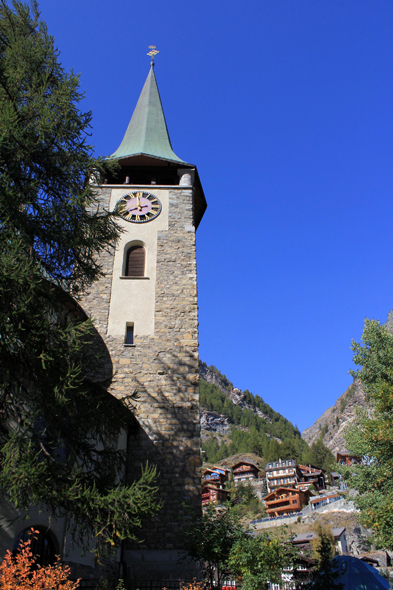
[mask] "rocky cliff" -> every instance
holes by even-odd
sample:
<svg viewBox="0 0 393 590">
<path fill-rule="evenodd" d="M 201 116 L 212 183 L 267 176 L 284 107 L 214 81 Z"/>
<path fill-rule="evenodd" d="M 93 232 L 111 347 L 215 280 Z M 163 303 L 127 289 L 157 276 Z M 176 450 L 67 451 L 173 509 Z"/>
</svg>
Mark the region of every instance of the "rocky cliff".
<svg viewBox="0 0 393 590">
<path fill-rule="evenodd" d="M 334 454 L 341 450 L 346 451 L 344 433 L 347 426 L 356 421 L 356 409 L 369 409 L 369 405 L 365 397 L 365 394 L 359 381 L 355 380 L 353 384 L 340 396 L 333 407 L 327 409 L 321 417 L 310 427 L 304 430 L 301 437 L 310 445 L 317 441 L 321 436 L 324 443 Z M 389 312 L 385 325 L 389 332 L 393 333 L 393 310 Z"/>
<path fill-rule="evenodd" d="M 223 414 L 217 412 L 211 411 L 201 408 L 200 417 L 200 423 L 203 436 L 203 431 L 207 431 L 213 433 L 217 433 L 223 435 L 227 432 L 231 425 L 228 419 L 228 417 Z"/>
<path fill-rule="evenodd" d="M 335 454 L 339 451 L 346 451 L 344 433 L 346 428 L 356 420 L 356 408 L 368 408 L 368 404 L 366 400 L 364 392 L 359 381 L 355 380 L 351 386 L 340 396 L 333 407 L 327 409 L 321 417 L 310 427 L 303 431 L 302 438 L 310 445 L 316 442 L 322 436 L 323 443 Z"/>
<path fill-rule="evenodd" d="M 218 374 L 212 370 L 203 363 L 200 363 L 199 371 L 201 379 L 218 387 L 222 393 L 224 393 L 226 397 L 243 410 L 248 409 L 261 418 L 271 423 L 271 418 L 257 407 L 250 404 L 245 393 L 233 386 L 231 382 L 223 375 Z M 221 434 L 225 434 L 231 425 L 227 417 L 223 414 L 205 409 L 201 406 L 201 429 L 207 431 Z M 278 442 L 282 441 L 277 437 Z"/>
</svg>

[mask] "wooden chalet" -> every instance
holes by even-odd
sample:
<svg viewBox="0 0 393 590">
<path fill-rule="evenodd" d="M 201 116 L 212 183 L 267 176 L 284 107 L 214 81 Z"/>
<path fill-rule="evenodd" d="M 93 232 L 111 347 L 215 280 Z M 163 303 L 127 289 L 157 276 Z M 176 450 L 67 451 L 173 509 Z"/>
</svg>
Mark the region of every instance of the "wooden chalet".
<svg viewBox="0 0 393 590">
<path fill-rule="evenodd" d="M 223 489 L 216 487 L 212 485 L 206 485 L 202 487 L 202 507 L 207 505 L 210 503 L 225 503 L 229 498 L 229 492 Z"/>
<path fill-rule="evenodd" d="M 325 479 L 323 470 L 313 465 L 299 465 L 300 470 L 302 474 L 302 481 L 299 485 L 301 489 L 305 489 L 311 487 L 312 485 L 318 490 L 326 489 Z"/>
<path fill-rule="evenodd" d="M 355 464 L 359 464 L 361 460 L 360 457 L 354 456 L 344 452 L 337 452 L 336 456 L 336 460 L 338 464 L 343 465 L 350 466 L 355 463 Z"/>
<path fill-rule="evenodd" d="M 243 461 L 241 461 L 233 466 L 232 469 L 235 484 L 237 482 L 249 480 L 258 479 L 259 473 L 258 467 L 252 463 Z"/>
<path fill-rule="evenodd" d="M 230 470 L 222 468 L 214 467 L 213 468 L 209 468 L 204 471 L 202 479 L 203 485 L 211 484 L 222 489 L 224 488 L 227 481 Z"/>
<path fill-rule="evenodd" d="M 316 538 L 317 534 L 313 532 L 307 532 L 309 533 L 304 533 L 297 536 L 291 541 L 293 546 L 297 547 L 300 551 L 307 551 L 312 549 L 311 543 L 312 539 Z M 330 529 L 335 539 L 337 551 L 341 554 L 348 554 L 348 547 L 346 537 L 346 531 L 345 527 Z"/>
<path fill-rule="evenodd" d="M 284 486 L 276 489 L 265 497 L 264 500 L 266 507 L 266 512 L 269 517 L 274 518 L 274 517 L 287 516 L 299 513 L 304 506 L 308 504 L 310 497 L 314 495 L 308 490 L 299 490 L 295 488 L 289 488 Z"/>
</svg>

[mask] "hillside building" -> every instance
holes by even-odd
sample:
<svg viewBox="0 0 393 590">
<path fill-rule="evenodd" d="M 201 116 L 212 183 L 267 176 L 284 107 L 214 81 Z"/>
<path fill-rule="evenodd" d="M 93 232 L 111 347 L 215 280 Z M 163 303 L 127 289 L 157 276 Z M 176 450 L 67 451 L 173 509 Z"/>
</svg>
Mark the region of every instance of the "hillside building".
<svg viewBox="0 0 393 590">
<path fill-rule="evenodd" d="M 268 493 L 282 486 L 289 487 L 294 487 L 300 490 L 304 491 L 313 486 L 318 490 L 326 489 L 324 474 L 323 470 L 311 465 L 299 465 L 296 460 L 292 459 L 284 460 L 279 459 L 278 461 L 269 462 L 265 468 Z"/>
<path fill-rule="evenodd" d="M 323 470 L 318 468 L 313 465 L 299 465 L 300 470 L 302 474 L 302 482 L 297 484 L 299 487 L 299 489 L 305 489 L 314 486 L 315 489 L 320 490 L 326 489 L 325 479 Z"/>
<path fill-rule="evenodd" d="M 204 507 L 211 503 L 224 504 L 229 498 L 229 493 L 228 491 L 210 484 L 202 486 L 202 507 Z"/>
<path fill-rule="evenodd" d="M 202 485 L 206 485 L 211 484 L 221 489 L 224 489 L 225 485 L 228 480 L 228 476 L 230 472 L 230 470 L 222 468 L 216 467 L 206 469 L 203 473 L 202 480 Z"/>
<path fill-rule="evenodd" d="M 360 457 L 355 456 L 348 454 L 350 453 L 342 452 L 337 452 L 336 456 L 336 460 L 338 464 L 348 466 L 350 466 L 355 463 L 355 464 L 359 464 L 361 461 Z"/>
<path fill-rule="evenodd" d="M 257 466 L 249 462 L 242 461 L 232 466 L 233 477 L 235 483 L 243 481 L 258 479 L 259 471 Z"/>
<path fill-rule="evenodd" d="M 266 496 L 264 500 L 266 508 L 266 512 L 269 517 L 274 518 L 282 516 L 289 516 L 301 512 L 302 508 L 308 504 L 309 499 L 313 494 L 308 490 L 304 491 L 293 488 L 283 487 L 279 487 Z"/>
<path fill-rule="evenodd" d="M 336 543 L 336 548 L 339 554 L 348 554 L 348 545 L 346 537 L 346 527 L 337 527 L 339 528 L 330 529 L 333 535 Z M 312 549 L 311 544 L 312 539 L 316 538 L 317 534 L 313 532 L 309 532 L 298 535 L 292 540 L 292 544 L 296 547 L 302 551 L 308 551 Z"/>
<path fill-rule="evenodd" d="M 298 464 L 294 459 L 284 460 L 279 459 L 278 461 L 270 462 L 267 464 L 265 469 L 267 486 L 269 493 L 278 488 L 283 486 L 288 487 L 295 487 L 297 483 L 302 482 L 302 473 Z"/>
</svg>

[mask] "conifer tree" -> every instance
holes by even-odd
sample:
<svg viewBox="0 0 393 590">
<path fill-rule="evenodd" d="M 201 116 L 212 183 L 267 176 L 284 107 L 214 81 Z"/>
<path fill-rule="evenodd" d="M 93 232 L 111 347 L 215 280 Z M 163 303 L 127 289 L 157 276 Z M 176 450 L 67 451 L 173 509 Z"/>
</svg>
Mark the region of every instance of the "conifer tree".
<svg viewBox="0 0 393 590">
<path fill-rule="evenodd" d="M 393 550 L 393 421 L 393 335 L 391 329 L 375 320 L 365 320 L 361 343 L 352 342 L 354 364 L 361 368 L 351 374 L 359 379 L 367 395 L 371 408 L 369 412 L 359 413 L 356 426 L 350 427 L 346 433 L 346 443 L 349 453 L 360 458 L 360 464 L 354 464 L 350 467 L 342 467 L 341 470 L 349 486 L 359 492 L 355 499 L 355 503 L 360 510 L 360 520 L 365 526 L 374 530 L 374 542 L 379 546 L 389 550 Z"/>
<path fill-rule="evenodd" d="M 309 581 L 304 587 L 305 590 L 343 590 L 344 586 L 339 581 L 339 573 L 334 562 L 333 558 L 335 554 L 335 541 L 332 533 L 329 528 L 317 522 L 314 529 L 317 535 L 311 542 L 313 554 L 316 564 Z"/>
<path fill-rule="evenodd" d="M 0 490 L 16 507 L 27 508 L 33 504 L 45 504 L 54 515 L 68 515 L 76 531 L 113 546 L 123 538 L 132 536 L 141 517 L 154 511 L 155 473 L 147 468 L 129 485 L 124 484 L 123 457 L 116 447 L 120 429 L 126 430 L 131 416 L 126 403 L 120 403 L 107 393 L 106 383 L 91 379 L 85 365 L 89 365 L 90 375 L 99 359 L 87 354 L 96 335 L 92 324 L 75 301 L 79 294 L 101 275 L 100 255 L 115 244 L 119 234 L 115 218 L 100 208 L 91 180 L 99 181 L 107 162 L 94 156 L 87 140 L 92 114 L 79 111 L 81 96 L 78 76 L 64 70 L 59 61 L 59 54 L 34 1 L 28 6 L 16 0 L 11 3 L 0 0 L 0 461 L 2 465 Z"/>
</svg>

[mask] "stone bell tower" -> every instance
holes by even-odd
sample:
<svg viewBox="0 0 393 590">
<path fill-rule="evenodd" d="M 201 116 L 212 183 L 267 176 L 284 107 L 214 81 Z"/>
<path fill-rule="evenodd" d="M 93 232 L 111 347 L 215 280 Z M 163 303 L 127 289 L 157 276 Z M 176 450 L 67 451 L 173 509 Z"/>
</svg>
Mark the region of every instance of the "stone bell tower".
<svg viewBox="0 0 393 590">
<path fill-rule="evenodd" d="M 115 250 L 107 253 L 101 261 L 106 275 L 96 283 L 83 302 L 83 306 L 95 319 L 96 325 L 109 350 L 113 366 L 113 378 L 109 392 L 118 397 L 137 391 L 136 413 L 137 425 L 128 440 L 128 472 L 138 478 L 142 464 L 148 462 L 157 466 L 159 473 L 159 496 L 164 506 L 157 516 L 145 524 L 140 536 L 144 541 L 140 544 L 125 543 L 123 554 L 130 580 L 145 579 L 155 580 L 182 575 L 177 564 L 182 547 L 181 531 L 181 502 L 201 507 L 200 460 L 198 321 L 195 233 L 207 206 L 196 167 L 182 160 L 173 153 L 156 81 L 153 59 L 150 70 L 122 142 L 112 156 L 118 160 L 120 168 L 116 176 L 108 178 L 98 189 L 102 205 L 112 211 L 116 206 L 122 217 L 120 223 L 124 231 Z"/>
</svg>

